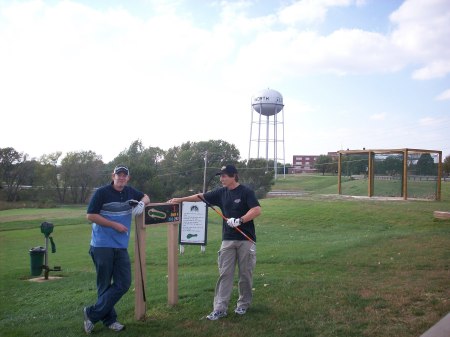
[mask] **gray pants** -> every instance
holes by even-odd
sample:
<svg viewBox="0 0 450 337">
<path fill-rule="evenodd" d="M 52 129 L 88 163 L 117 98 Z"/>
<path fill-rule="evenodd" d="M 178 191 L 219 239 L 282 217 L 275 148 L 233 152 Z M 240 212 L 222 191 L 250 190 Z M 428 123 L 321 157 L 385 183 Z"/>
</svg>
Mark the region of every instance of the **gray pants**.
<svg viewBox="0 0 450 337">
<path fill-rule="evenodd" d="M 237 303 L 237 307 L 241 307 L 246 309 L 250 306 L 252 297 L 253 272 L 256 262 L 256 246 L 248 240 L 243 241 L 223 241 L 218 255 L 219 278 L 216 285 L 214 300 L 214 310 L 221 311 L 226 311 L 228 307 L 233 287 L 233 282 L 236 263 L 238 264 L 239 274 L 239 281 L 238 285 L 239 293 L 239 298 Z"/>
</svg>

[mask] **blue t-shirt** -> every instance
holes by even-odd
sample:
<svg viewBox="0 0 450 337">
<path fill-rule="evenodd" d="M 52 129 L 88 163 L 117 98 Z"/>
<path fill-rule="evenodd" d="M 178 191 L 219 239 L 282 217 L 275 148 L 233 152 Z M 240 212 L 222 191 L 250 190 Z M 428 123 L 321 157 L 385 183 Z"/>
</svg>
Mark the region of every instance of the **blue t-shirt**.
<svg viewBox="0 0 450 337">
<path fill-rule="evenodd" d="M 225 187 L 219 188 L 204 194 L 204 198 L 210 203 L 220 207 L 224 216 L 228 218 L 239 218 L 243 216 L 251 209 L 260 205 L 253 190 L 241 184 L 234 189 L 230 190 Z M 247 240 L 241 233 L 227 225 L 226 221 L 224 219 L 222 229 L 222 240 Z M 256 242 L 256 236 L 254 222 L 252 220 L 243 224 L 239 227 L 243 232 Z"/>
<path fill-rule="evenodd" d="M 132 213 L 132 208 L 129 204 L 128 201 L 133 199 L 139 201 L 144 197 L 143 193 L 129 186 L 125 186 L 122 191 L 118 191 L 113 188 L 112 184 L 98 188 L 90 201 L 87 211 L 88 214 L 99 214 L 109 220 L 121 223 L 128 228 L 128 232 L 124 233 L 119 232 L 112 228 L 92 223 L 92 229 L 91 246 L 96 247 L 121 248 L 128 248 L 129 238 L 131 229 Z"/>
</svg>

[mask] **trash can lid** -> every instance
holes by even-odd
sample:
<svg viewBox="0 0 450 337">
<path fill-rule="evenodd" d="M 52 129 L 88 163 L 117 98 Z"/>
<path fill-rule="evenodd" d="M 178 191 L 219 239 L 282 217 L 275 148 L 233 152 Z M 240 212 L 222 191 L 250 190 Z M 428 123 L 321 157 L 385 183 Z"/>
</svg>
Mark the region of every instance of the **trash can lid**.
<svg viewBox="0 0 450 337">
<path fill-rule="evenodd" d="M 30 249 L 30 252 L 45 252 L 46 248 L 45 250 L 45 247 L 39 246 L 35 247 L 34 247 Z"/>
</svg>

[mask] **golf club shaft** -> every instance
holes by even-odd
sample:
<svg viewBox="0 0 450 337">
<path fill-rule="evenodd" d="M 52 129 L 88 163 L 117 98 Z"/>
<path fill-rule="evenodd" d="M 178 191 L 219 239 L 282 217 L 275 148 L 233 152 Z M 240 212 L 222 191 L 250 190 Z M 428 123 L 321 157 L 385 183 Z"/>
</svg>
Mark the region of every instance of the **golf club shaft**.
<svg viewBox="0 0 450 337">
<path fill-rule="evenodd" d="M 140 242 L 139 231 L 137 226 L 136 218 L 135 220 L 135 229 L 137 238 L 137 245 L 139 265 L 141 279 L 141 283 L 143 299 L 145 306 L 146 309 L 146 299 L 145 284 L 144 280 L 142 264 L 140 246 Z"/>
<path fill-rule="evenodd" d="M 225 217 L 225 216 L 212 205 L 208 202 L 203 197 L 198 194 L 198 198 L 203 201 L 206 205 L 212 209 L 220 216 L 226 221 L 229 219 Z M 254 240 L 253 240 L 239 228 L 237 227 L 232 227 L 240 233 L 248 240 L 254 244 L 256 244 Z"/>
</svg>

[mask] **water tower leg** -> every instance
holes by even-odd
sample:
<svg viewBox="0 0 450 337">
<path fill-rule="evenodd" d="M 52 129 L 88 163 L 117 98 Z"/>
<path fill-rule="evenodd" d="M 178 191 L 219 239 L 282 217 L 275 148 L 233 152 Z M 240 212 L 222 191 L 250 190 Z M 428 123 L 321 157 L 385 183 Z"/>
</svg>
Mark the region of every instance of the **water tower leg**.
<svg viewBox="0 0 450 337">
<path fill-rule="evenodd" d="M 267 116 L 266 121 L 266 171 L 268 171 L 268 167 L 269 153 L 269 126 L 270 128 L 269 121 L 269 116 Z"/>
</svg>

